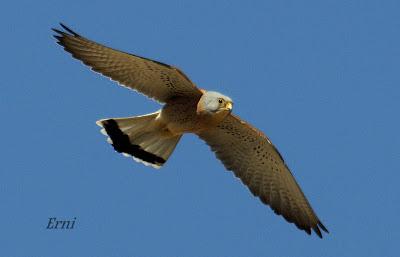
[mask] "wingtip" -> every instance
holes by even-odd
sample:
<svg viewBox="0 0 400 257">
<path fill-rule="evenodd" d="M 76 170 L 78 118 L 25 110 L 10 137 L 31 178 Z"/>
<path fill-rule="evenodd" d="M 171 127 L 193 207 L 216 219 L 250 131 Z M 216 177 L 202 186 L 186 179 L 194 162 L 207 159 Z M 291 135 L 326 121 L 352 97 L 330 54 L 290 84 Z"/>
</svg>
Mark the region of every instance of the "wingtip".
<svg viewBox="0 0 400 257">
<path fill-rule="evenodd" d="M 316 233 L 318 237 L 322 239 L 323 237 L 321 230 L 329 234 L 329 232 L 326 227 L 321 223 L 323 222 L 318 221 L 318 223 L 312 228 L 315 233 Z"/>
<path fill-rule="evenodd" d="M 68 34 L 66 33 L 67 31 L 69 33 L 76 37 L 81 37 L 80 35 L 68 27 L 64 24 L 60 22 L 59 25 L 66 31 L 66 32 L 65 32 L 60 30 L 56 28 L 51 28 L 51 30 L 58 34 L 64 36 Z"/>
<path fill-rule="evenodd" d="M 57 43 L 61 42 L 62 38 L 65 34 L 65 33 L 55 28 L 51 28 L 52 31 L 58 34 L 52 35 L 55 39 L 59 40 L 57 42 Z"/>
<path fill-rule="evenodd" d="M 62 38 L 62 36 L 57 35 L 53 35 L 54 38 L 60 41 Z"/>
<path fill-rule="evenodd" d="M 322 231 L 323 231 L 329 234 L 329 232 L 325 226 L 319 221 L 318 222 L 315 226 L 311 227 L 308 227 L 300 226 L 296 224 L 296 226 L 300 229 L 304 231 L 309 235 L 313 234 L 312 233 L 313 230 L 314 232 L 318 237 L 322 239 L 323 238 L 323 234 Z"/>
<path fill-rule="evenodd" d="M 323 225 L 321 221 L 320 222 L 319 220 L 318 225 L 324 232 L 329 233 L 328 229 Z"/>
<path fill-rule="evenodd" d="M 51 30 L 55 32 L 55 33 L 62 34 L 62 31 L 59 30 L 55 28 L 51 28 Z"/>
<path fill-rule="evenodd" d="M 318 226 L 318 225 L 314 227 L 313 226 L 313 230 L 318 236 L 318 237 L 322 239 L 322 237 L 323 239 L 322 234 Z"/>
<path fill-rule="evenodd" d="M 75 32 L 71 29 L 65 25 L 61 22 L 60 23 L 59 22 L 60 26 L 68 32 L 75 36 L 79 37 L 80 36 L 79 34 Z"/>
</svg>

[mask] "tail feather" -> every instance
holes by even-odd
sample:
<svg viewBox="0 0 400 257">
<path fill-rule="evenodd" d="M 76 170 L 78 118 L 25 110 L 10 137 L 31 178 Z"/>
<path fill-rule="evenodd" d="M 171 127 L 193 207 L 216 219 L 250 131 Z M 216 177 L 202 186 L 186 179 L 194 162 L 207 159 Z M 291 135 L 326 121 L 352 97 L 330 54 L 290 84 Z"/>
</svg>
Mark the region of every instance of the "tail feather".
<svg viewBox="0 0 400 257">
<path fill-rule="evenodd" d="M 163 126 L 156 122 L 159 112 L 155 112 L 147 115 L 124 118 L 117 118 L 105 119 L 97 121 L 96 124 L 102 127 L 102 133 L 108 136 L 108 140 L 112 145 L 116 151 L 122 153 L 123 155 L 133 157 L 134 160 L 159 169 L 167 160 L 172 153 L 180 139 L 182 135 L 173 135 L 166 130 L 165 130 Z"/>
</svg>

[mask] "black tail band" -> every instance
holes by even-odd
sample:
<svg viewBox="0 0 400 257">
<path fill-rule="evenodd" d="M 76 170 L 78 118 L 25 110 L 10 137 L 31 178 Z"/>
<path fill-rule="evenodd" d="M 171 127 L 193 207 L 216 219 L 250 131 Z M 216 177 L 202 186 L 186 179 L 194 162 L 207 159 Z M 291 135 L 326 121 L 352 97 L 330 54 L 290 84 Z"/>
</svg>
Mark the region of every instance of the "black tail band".
<svg viewBox="0 0 400 257">
<path fill-rule="evenodd" d="M 129 139 L 129 136 L 123 133 L 119 127 L 116 121 L 112 119 L 102 121 L 102 124 L 105 130 L 112 141 L 112 145 L 117 152 L 129 154 L 146 162 L 157 165 L 162 165 L 167 161 L 162 158 L 152 153 L 148 152 L 143 149 L 138 145 L 132 144 Z"/>
</svg>

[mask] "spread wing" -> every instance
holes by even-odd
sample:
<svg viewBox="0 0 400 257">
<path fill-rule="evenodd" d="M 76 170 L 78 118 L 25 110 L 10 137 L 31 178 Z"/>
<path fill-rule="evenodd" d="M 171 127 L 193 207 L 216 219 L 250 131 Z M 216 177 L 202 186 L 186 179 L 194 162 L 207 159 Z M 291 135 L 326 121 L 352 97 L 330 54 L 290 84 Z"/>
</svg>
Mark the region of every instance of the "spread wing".
<svg viewBox="0 0 400 257">
<path fill-rule="evenodd" d="M 61 23 L 66 32 L 55 29 L 52 29 L 59 34 L 54 36 L 60 45 L 75 58 L 90 66 L 92 70 L 96 71 L 113 80 L 118 82 L 122 85 L 142 93 L 162 103 L 168 102 L 169 99 L 176 97 L 198 97 L 202 95 L 201 91 L 193 84 L 185 74 L 175 67 L 156 61 L 112 49 L 85 38 L 76 33 Z"/>
<path fill-rule="evenodd" d="M 316 215 L 310 205 L 278 151 L 264 134 L 235 116 L 229 115 L 218 126 L 212 129 L 199 133 L 198 136 L 208 144 L 228 170 L 232 170 L 237 177 L 247 186 L 254 195 L 259 197 L 263 203 L 268 204 L 274 210 L 276 214 L 282 215 L 288 222 L 295 223 L 298 228 L 310 234 L 312 228 L 318 236 L 322 237 L 321 230 L 328 232 Z"/>
</svg>

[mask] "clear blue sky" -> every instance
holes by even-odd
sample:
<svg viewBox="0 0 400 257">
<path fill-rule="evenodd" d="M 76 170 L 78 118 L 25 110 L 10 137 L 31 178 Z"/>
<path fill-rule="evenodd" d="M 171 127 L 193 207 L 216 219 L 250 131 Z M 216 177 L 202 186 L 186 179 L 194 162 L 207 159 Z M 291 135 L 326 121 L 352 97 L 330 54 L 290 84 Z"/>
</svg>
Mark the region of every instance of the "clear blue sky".
<svg viewBox="0 0 400 257">
<path fill-rule="evenodd" d="M 2 78 L 0 100 L 1 129 L 0 214 L 0 256 L 206 256 L 214 257 L 275 256 L 397 256 L 400 233 L 400 189 L 399 185 L 400 109 L 400 1 L 336 1 L 175 1 L 12 1 L 4 2 L 0 11 Z M 199 87 L 220 91 L 235 100 L 234 112 L 264 131 L 278 147 L 319 216 L 331 232 L 322 240 L 315 236 L 310 237 L 276 215 L 251 194 L 231 173 L 226 171 L 204 143 L 192 135 L 185 136 L 164 168 L 154 170 L 117 154 L 106 142 L 95 123 L 100 118 L 138 115 L 156 111 L 160 106 L 141 95 L 125 89 L 94 73 L 69 56 L 56 43 L 49 28 L 57 27 L 60 20 L 87 37 L 116 48 L 179 66 Z M 68 231 L 50 231 L 45 229 L 49 217 L 77 218 L 76 229 Z"/>
</svg>

